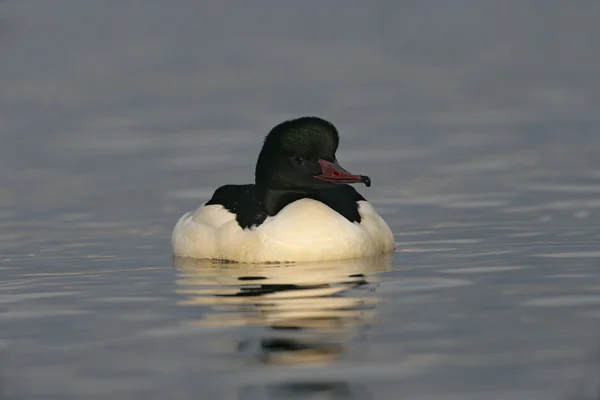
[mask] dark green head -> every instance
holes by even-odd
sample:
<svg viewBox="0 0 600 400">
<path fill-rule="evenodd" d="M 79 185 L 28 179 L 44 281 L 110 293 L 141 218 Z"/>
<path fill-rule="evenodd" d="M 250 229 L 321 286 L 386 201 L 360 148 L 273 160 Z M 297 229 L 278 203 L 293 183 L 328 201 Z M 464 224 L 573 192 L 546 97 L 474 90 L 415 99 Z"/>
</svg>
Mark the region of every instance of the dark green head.
<svg viewBox="0 0 600 400">
<path fill-rule="evenodd" d="M 342 168 L 337 162 L 335 154 L 339 144 L 339 136 L 336 128 L 328 121 L 315 117 L 303 117 L 283 122 L 276 126 L 270 131 L 265 140 L 257 162 L 255 174 L 255 182 L 258 187 L 305 191 L 332 187 L 339 184 L 354 183 L 364 183 L 370 187 L 370 179 L 366 176 L 352 174 Z"/>
</svg>

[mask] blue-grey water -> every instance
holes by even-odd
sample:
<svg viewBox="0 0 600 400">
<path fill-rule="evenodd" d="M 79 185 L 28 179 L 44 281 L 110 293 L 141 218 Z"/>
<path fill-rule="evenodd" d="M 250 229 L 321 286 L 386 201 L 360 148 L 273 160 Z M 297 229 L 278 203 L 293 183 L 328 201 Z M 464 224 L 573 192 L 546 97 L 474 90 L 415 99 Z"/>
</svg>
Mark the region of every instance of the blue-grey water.
<svg viewBox="0 0 600 400">
<path fill-rule="evenodd" d="M 599 399 L 600 369 L 600 3 L 592 1 L 529 0 L 428 2 L 406 1 L 243 1 L 25 0 L 0 2 L 0 399 L 277 399 L 562 400 Z M 262 138 L 273 125 L 289 117 L 317 114 L 337 124 L 342 137 L 338 158 L 350 170 L 373 177 L 373 187 L 360 189 L 391 225 L 398 249 L 391 257 L 299 266 L 246 266 L 171 259 L 170 232 L 179 215 L 203 203 L 220 184 L 250 182 Z"/>
</svg>

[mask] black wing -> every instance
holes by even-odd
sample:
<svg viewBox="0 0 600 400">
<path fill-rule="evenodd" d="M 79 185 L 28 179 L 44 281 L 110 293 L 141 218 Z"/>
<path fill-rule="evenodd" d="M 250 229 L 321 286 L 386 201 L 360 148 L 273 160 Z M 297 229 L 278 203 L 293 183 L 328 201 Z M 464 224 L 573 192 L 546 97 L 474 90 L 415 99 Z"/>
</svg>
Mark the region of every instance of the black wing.
<svg viewBox="0 0 600 400">
<path fill-rule="evenodd" d="M 365 201 L 365 198 L 361 194 L 357 192 L 355 188 L 349 185 L 341 185 L 328 189 L 324 189 L 317 191 L 315 198 L 328 206 L 343 216 L 351 222 L 359 222 L 360 224 L 361 218 L 358 209 L 357 201 Z"/>
<path fill-rule="evenodd" d="M 267 214 L 256 195 L 256 189 L 254 184 L 249 184 L 245 185 L 225 185 L 218 188 L 215 192 L 212 197 L 205 205 L 221 205 L 231 212 L 236 214 L 236 220 L 242 229 L 248 228 L 252 226 L 257 226 L 263 223 L 267 216 Z"/>
</svg>

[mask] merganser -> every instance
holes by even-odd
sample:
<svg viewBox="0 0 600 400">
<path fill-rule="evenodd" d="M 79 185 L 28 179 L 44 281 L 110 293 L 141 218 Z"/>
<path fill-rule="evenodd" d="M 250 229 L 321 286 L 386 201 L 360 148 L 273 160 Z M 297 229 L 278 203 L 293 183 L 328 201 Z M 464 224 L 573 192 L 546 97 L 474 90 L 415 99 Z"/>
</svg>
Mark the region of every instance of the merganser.
<svg viewBox="0 0 600 400">
<path fill-rule="evenodd" d="M 352 174 L 341 167 L 335 158 L 340 136 L 332 123 L 317 117 L 302 117 L 283 122 L 273 128 L 266 137 L 256 165 L 254 184 L 220 186 L 214 193 L 211 199 L 193 212 L 187 212 L 176 223 L 172 236 L 173 251 L 175 256 L 202 259 L 214 259 L 248 263 L 326 261 L 371 256 L 392 252 L 394 248 L 394 236 L 388 225 L 378 214 L 371 204 L 349 184 L 362 182 L 368 187 L 372 183 L 368 176 Z"/>
</svg>

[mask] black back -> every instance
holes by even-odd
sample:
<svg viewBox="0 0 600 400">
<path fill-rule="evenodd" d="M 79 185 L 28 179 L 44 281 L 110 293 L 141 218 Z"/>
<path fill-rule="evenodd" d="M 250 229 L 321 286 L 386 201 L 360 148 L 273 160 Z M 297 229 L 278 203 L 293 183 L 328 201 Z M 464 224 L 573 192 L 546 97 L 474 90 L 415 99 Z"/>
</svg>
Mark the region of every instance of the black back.
<svg viewBox="0 0 600 400">
<path fill-rule="evenodd" d="M 217 189 L 209 201 L 204 205 L 221 205 L 230 212 L 236 214 L 236 220 L 242 229 L 248 228 L 261 225 L 268 215 L 262 204 L 261 198 L 259 198 L 259 193 L 254 184 L 249 184 L 245 185 L 225 185 Z M 301 198 L 310 198 L 322 202 L 347 219 L 351 222 L 360 222 L 361 218 L 358 212 L 358 207 L 357 202 L 366 199 L 350 185 L 340 185 L 332 188 L 317 190 L 301 195 L 289 197 L 285 204 L 281 204 L 281 208 L 290 203 Z"/>
</svg>

